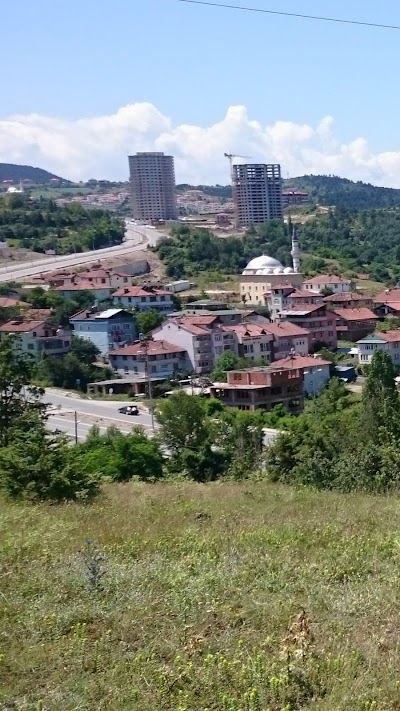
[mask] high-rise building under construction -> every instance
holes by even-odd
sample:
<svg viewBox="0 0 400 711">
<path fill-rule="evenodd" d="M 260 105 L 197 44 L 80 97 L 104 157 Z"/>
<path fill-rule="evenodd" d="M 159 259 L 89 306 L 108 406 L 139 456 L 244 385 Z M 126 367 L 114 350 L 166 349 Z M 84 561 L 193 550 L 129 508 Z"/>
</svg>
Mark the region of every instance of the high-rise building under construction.
<svg viewBox="0 0 400 711">
<path fill-rule="evenodd" d="M 236 226 L 241 227 L 246 227 L 252 224 L 264 223 L 274 219 L 283 219 L 282 191 L 281 168 L 279 164 L 236 164 L 232 166 L 233 198 L 235 210 Z"/>
</svg>

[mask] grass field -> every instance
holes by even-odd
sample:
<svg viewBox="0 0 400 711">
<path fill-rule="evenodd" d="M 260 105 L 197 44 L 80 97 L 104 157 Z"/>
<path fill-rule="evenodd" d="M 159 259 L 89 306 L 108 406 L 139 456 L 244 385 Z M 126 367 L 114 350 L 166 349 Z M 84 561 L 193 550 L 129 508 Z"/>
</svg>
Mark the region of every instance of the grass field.
<svg viewBox="0 0 400 711">
<path fill-rule="evenodd" d="M 300 709 L 332 711 L 392 711 L 400 708 L 400 499 L 323 494 L 255 483 L 202 485 L 172 484 L 112 486 L 94 506 L 36 506 L 0 503 L 0 647 L 0 708 L 6 710 L 79 711 L 100 709 L 153 711 L 293 711 Z M 104 554 L 104 576 L 99 579 L 99 590 L 89 591 L 79 551 L 90 536 Z"/>
</svg>

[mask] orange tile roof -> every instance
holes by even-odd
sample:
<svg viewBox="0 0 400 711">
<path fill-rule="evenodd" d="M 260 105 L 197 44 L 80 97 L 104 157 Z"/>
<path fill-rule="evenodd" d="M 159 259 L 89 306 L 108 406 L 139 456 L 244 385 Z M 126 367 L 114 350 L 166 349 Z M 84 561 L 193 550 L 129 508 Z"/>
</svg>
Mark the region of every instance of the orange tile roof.
<svg viewBox="0 0 400 711">
<path fill-rule="evenodd" d="M 29 332 L 39 328 L 45 325 L 45 323 L 43 320 L 39 321 L 22 321 L 11 320 L 0 326 L 0 332 L 11 333 L 25 332 Z"/>
<path fill-rule="evenodd" d="M 147 341 L 147 352 L 149 356 L 155 355 L 166 354 L 183 353 L 187 351 L 183 348 L 172 344 L 163 340 L 158 341 Z M 146 355 L 146 347 L 141 341 L 127 346 L 110 351 L 109 355 Z"/>
<path fill-rule="evenodd" d="M 374 297 L 374 303 L 381 303 L 400 302 L 400 288 L 395 288 L 393 289 L 387 289 Z"/>
<path fill-rule="evenodd" d="M 371 298 L 364 295 L 360 294 L 356 292 L 346 292 L 338 294 L 334 294 L 324 297 L 323 298 L 324 302 L 343 302 L 354 301 L 365 300 Z"/>
<path fill-rule="evenodd" d="M 171 292 L 165 290 L 154 288 L 148 289 L 138 286 L 124 286 L 116 290 L 112 295 L 113 297 L 122 296 L 135 296 L 133 297 L 142 296 L 150 296 L 167 295 L 171 297 Z"/>
<path fill-rule="evenodd" d="M 350 309 L 346 309 L 336 308 L 331 310 L 331 313 L 335 314 L 341 319 L 349 321 L 359 321 L 366 320 L 370 321 L 372 320 L 377 321 L 378 317 L 369 309 L 365 307 Z"/>
<path fill-rule="evenodd" d="M 350 284 L 351 280 L 347 279 L 343 279 L 343 278 L 336 275 L 330 274 L 326 275 L 319 275 L 304 281 L 304 284 L 316 285 L 331 284 Z"/>
<path fill-rule="evenodd" d="M 1 299 L 0 297 L 0 308 L 21 307 L 29 308 L 29 304 L 26 302 L 21 301 L 13 298 L 6 297 L 2 297 Z"/>
<path fill-rule="evenodd" d="M 320 358 L 319 357 L 315 358 L 311 356 L 304 356 L 294 355 L 279 360 L 273 361 L 272 365 L 277 368 L 293 368 L 291 367 L 304 368 L 331 365 L 330 361 Z"/>
</svg>

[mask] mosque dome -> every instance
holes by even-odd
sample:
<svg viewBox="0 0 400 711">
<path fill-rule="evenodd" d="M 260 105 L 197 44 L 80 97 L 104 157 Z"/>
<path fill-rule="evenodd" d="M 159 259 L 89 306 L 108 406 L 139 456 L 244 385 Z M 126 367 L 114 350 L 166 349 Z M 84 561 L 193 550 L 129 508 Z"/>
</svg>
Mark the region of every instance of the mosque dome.
<svg viewBox="0 0 400 711">
<path fill-rule="evenodd" d="M 279 266 L 281 267 L 274 268 L 273 273 L 273 274 L 278 275 L 284 273 L 284 269 L 283 266 Z"/>
<path fill-rule="evenodd" d="M 283 271 L 284 274 L 290 274 L 294 273 L 294 271 L 292 267 L 285 267 Z"/>
<path fill-rule="evenodd" d="M 251 260 L 243 271 L 243 275 L 250 274 L 269 274 L 273 273 L 276 269 L 280 269 L 281 271 L 277 273 L 282 273 L 284 268 L 282 264 L 276 259 L 267 255 L 262 255 L 259 257 L 257 257 Z"/>
</svg>

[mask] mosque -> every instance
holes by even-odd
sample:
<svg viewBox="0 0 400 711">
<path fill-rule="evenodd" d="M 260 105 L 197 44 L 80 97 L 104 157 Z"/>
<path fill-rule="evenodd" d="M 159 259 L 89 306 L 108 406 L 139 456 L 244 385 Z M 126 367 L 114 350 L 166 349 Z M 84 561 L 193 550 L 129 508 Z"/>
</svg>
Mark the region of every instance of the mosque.
<svg viewBox="0 0 400 711">
<path fill-rule="evenodd" d="M 303 282 L 303 276 L 300 272 L 300 247 L 298 237 L 295 228 L 293 228 L 292 239 L 292 248 L 291 252 L 293 263 L 293 267 L 285 267 L 276 259 L 270 256 L 264 254 L 251 260 L 243 271 L 240 280 L 240 295 L 243 303 L 255 305 L 265 305 L 264 294 L 270 291 L 274 287 L 280 285 L 290 285 L 301 289 Z"/>
</svg>

